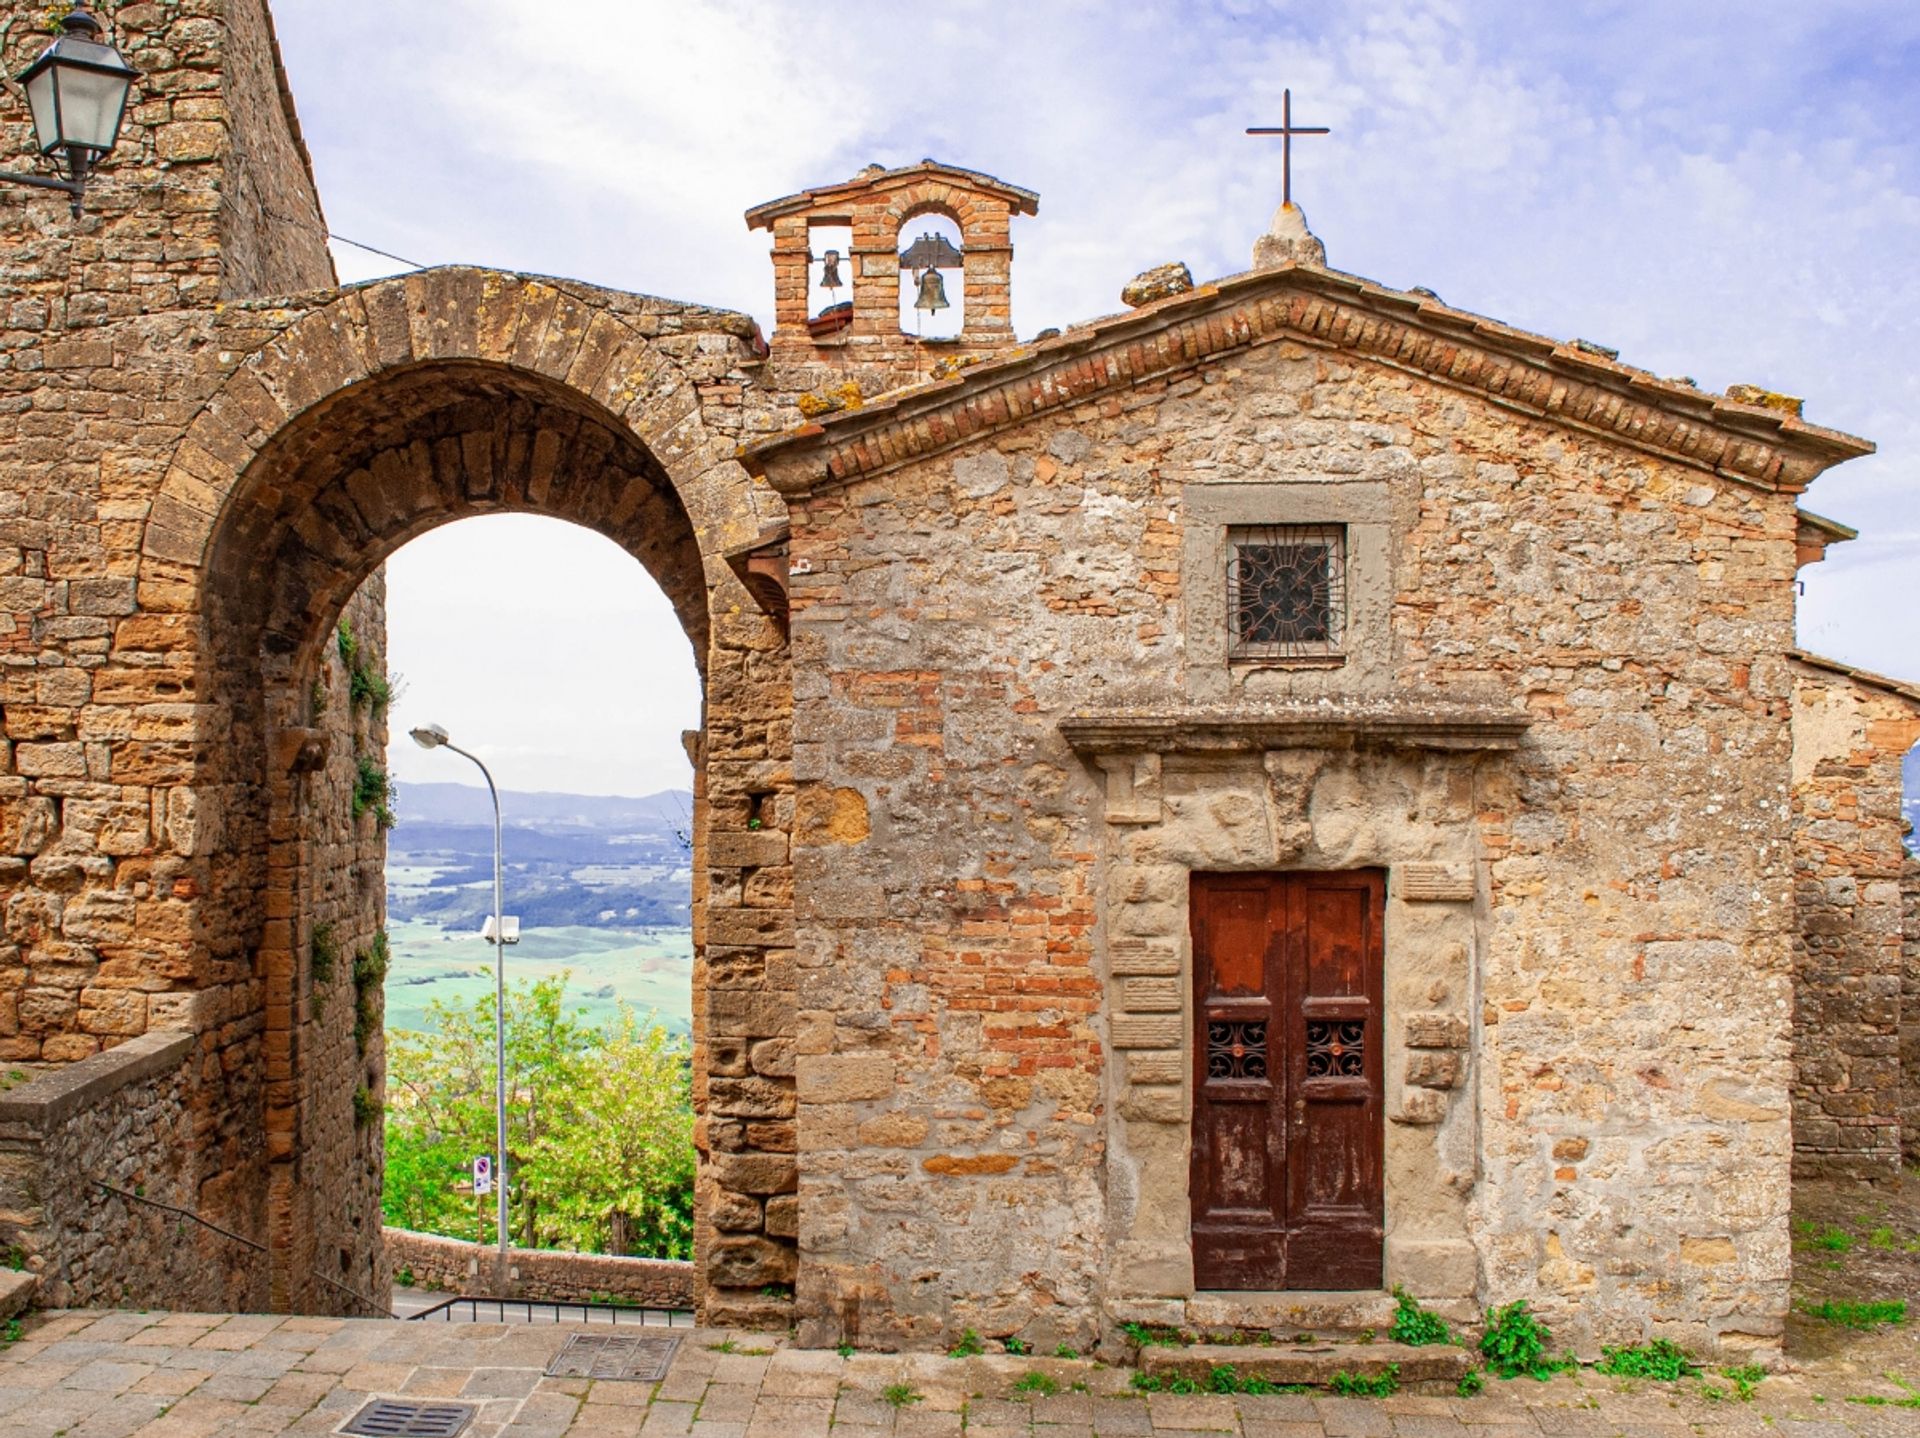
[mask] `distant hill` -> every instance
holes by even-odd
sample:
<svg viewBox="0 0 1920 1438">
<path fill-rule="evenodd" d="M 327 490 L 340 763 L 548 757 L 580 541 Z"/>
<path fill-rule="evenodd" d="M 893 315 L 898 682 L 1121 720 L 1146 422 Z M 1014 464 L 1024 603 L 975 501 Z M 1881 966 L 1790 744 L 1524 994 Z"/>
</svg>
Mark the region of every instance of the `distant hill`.
<svg viewBox="0 0 1920 1438">
<path fill-rule="evenodd" d="M 1906 754 L 1903 767 L 1903 810 L 1914 832 L 1910 833 L 1907 840 L 1910 851 L 1920 854 L 1920 746 Z"/>
<path fill-rule="evenodd" d="M 690 791 L 668 790 L 641 797 L 507 791 L 500 793 L 503 826 L 522 826 L 549 830 L 557 827 L 615 831 L 629 833 L 689 827 L 692 799 Z M 492 826 L 492 808 L 485 787 L 452 783 L 395 782 L 395 810 L 403 825 L 411 823 Z"/>
<path fill-rule="evenodd" d="M 519 915 L 525 928 L 684 928 L 690 921 L 689 833 L 692 795 L 672 790 L 641 797 L 504 792 L 501 801 L 508 912 Z M 398 823 L 389 836 L 389 911 L 395 919 L 428 922 L 455 933 L 472 932 L 491 909 L 492 808 L 484 787 L 448 783 L 397 784 L 394 805 Z"/>
</svg>

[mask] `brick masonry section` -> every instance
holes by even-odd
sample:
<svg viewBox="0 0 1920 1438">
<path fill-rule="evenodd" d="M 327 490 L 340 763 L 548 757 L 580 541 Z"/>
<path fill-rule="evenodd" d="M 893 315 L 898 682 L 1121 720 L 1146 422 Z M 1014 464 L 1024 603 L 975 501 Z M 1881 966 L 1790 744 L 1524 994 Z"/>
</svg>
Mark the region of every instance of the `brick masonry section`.
<svg viewBox="0 0 1920 1438">
<path fill-rule="evenodd" d="M 567 1302 L 609 1302 L 651 1307 L 692 1310 L 695 1302 L 694 1264 L 667 1260 L 512 1248 L 508 1252 L 513 1273 L 512 1297 Z M 495 1251 L 494 1247 L 391 1228 L 385 1230 L 385 1252 L 396 1273 L 410 1272 L 414 1285 L 470 1296 L 491 1296 Z"/>
</svg>

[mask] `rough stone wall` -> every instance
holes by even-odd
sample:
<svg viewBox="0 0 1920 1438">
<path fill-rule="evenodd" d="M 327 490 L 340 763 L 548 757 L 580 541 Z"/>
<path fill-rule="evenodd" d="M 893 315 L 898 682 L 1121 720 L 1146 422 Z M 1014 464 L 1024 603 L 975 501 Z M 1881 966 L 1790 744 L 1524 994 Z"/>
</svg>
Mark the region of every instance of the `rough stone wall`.
<svg viewBox="0 0 1920 1438">
<path fill-rule="evenodd" d="M 1901 1171 L 1902 1012 L 1904 899 L 1900 880 L 1909 861 L 1902 840 L 1902 760 L 1920 734 L 1920 702 L 1832 670 L 1796 664 L 1793 716 L 1793 828 L 1797 909 L 1794 1122 L 1794 1171 L 1797 1176 L 1898 1182 Z"/>
<path fill-rule="evenodd" d="M 933 1344 L 964 1328 L 1071 1342 L 1111 1318 L 1117 1293 L 1184 1299 L 1177 1260 L 1114 1247 L 1103 1166 L 1121 1170 L 1114 1115 L 1137 1103 L 1125 1141 L 1158 1109 L 1167 1149 L 1184 1143 L 1184 1023 L 1161 1023 L 1145 1075 L 1112 1062 L 1125 1013 L 1102 1011 L 1119 943 L 1149 914 L 1170 943 L 1184 945 L 1172 886 L 1126 869 L 1101 832 L 1102 790 L 1057 730 L 1076 711 L 1339 696 L 1345 686 L 1496 703 L 1533 716 L 1526 745 L 1487 773 L 1461 840 L 1474 851 L 1474 922 L 1443 942 L 1468 949 L 1419 1001 L 1473 1027 L 1473 1058 L 1458 1083 L 1479 1117 L 1477 1161 L 1451 1141 L 1439 1174 L 1473 1249 L 1479 1300 L 1527 1298 L 1577 1347 L 1661 1333 L 1704 1349 L 1777 1346 L 1787 1306 L 1791 875 L 1786 832 L 1794 523 L 1791 500 L 1520 415 L 1397 370 L 1284 341 L 1092 401 L 792 502 L 800 995 L 801 1333 L 810 1340 Z M 1293 486 L 1314 487 L 1318 519 L 1386 527 L 1384 584 L 1378 667 L 1292 669 L 1201 660 L 1192 650 L 1189 606 L 1219 607 L 1220 573 L 1186 573 L 1189 518 L 1215 500 L 1253 495 L 1287 519 Z M 1402 825 L 1415 798 L 1404 783 L 1342 780 L 1312 862 L 1345 862 L 1365 825 Z M 1201 766 L 1192 803 L 1235 810 L 1234 785 Z"/>
<path fill-rule="evenodd" d="M 384 1165 L 381 1116 L 385 1096 L 384 993 L 385 831 L 369 785 L 355 811 L 363 761 L 384 775 L 388 732 L 384 707 L 352 698 L 352 679 L 337 636 L 328 637 L 320 684 L 308 697 L 327 752 L 316 768 L 287 776 L 278 802 L 298 826 L 298 837 L 276 836 L 271 842 L 294 851 L 274 870 L 290 875 L 298 901 L 294 926 L 295 995 L 293 1036 L 299 1051 L 298 1094 L 290 1108 L 271 1107 L 269 1137 L 283 1125 L 298 1147 L 272 1174 L 282 1191 L 270 1206 L 295 1218 L 276 1249 L 281 1262 L 280 1287 L 287 1301 L 352 1313 L 367 1307 L 310 1280 L 314 1272 L 376 1299 L 390 1288 L 390 1265 L 381 1254 L 381 1201 Z M 375 675 L 385 675 L 384 585 L 378 574 L 357 592 L 340 619 L 350 632 L 356 664 Z"/>
<path fill-rule="evenodd" d="M 514 1248 L 509 1250 L 513 1297 L 568 1302 L 617 1302 L 649 1307 L 693 1309 L 695 1301 L 694 1264 L 671 1260 Z M 496 1251 L 492 1246 L 391 1228 L 385 1231 L 385 1251 L 395 1271 L 409 1273 L 414 1284 L 462 1295 L 488 1295 Z"/>
<path fill-rule="evenodd" d="M 205 1133 L 200 1091 L 211 1059 L 211 1044 L 179 1031 L 157 1030 L 116 1048 L 49 1073 L 0 1096 L 0 1247 L 19 1248 L 42 1281 L 41 1298 L 51 1306 L 142 1306 L 247 1311 L 262 1306 L 268 1289 L 265 1257 L 152 1206 L 107 1192 L 98 1183 L 189 1210 L 197 1203 L 195 1147 Z"/>
<path fill-rule="evenodd" d="M 1900 1108 L 1902 1160 L 1909 1167 L 1920 1166 L 1920 860 L 1909 854 L 1902 870 L 1903 920 L 1900 1061 L 1902 1084 L 1899 1099 Z"/>
<path fill-rule="evenodd" d="M 267 0 L 224 0 L 220 74 L 225 126 L 202 123 L 191 143 L 174 137 L 171 148 L 220 163 L 220 258 L 222 294 L 229 297 L 285 295 L 331 286 L 338 281 L 327 246 L 327 229 L 281 62 Z"/>
</svg>

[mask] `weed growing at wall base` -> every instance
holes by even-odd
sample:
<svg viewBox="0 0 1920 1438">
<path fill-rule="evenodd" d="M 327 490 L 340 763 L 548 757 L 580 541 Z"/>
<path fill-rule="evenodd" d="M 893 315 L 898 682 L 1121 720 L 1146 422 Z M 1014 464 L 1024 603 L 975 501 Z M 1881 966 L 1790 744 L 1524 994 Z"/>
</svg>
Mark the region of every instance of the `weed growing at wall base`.
<svg viewBox="0 0 1920 1438">
<path fill-rule="evenodd" d="M 1816 1304 L 1802 1304 L 1802 1311 L 1812 1317 L 1835 1326 L 1864 1331 L 1883 1326 L 1905 1323 L 1907 1306 L 1904 1299 L 1879 1301 L 1826 1300 Z"/>
<path fill-rule="evenodd" d="M 1603 1348 L 1603 1358 L 1596 1366 L 1596 1371 L 1607 1375 L 1661 1381 L 1673 1381 L 1697 1375 L 1700 1369 L 1679 1346 L 1666 1339 L 1659 1339 L 1644 1345 Z"/>
</svg>

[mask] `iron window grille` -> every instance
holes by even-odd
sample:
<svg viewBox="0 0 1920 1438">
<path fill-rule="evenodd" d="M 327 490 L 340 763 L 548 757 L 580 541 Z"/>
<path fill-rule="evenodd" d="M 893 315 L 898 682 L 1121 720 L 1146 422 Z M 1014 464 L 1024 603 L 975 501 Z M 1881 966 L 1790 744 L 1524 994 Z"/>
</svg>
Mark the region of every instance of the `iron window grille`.
<svg viewBox="0 0 1920 1438">
<path fill-rule="evenodd" d="M 1231 629 L 1230 657 L 1237 659 L 1282 659 L 1341 655 L 1346 615 L 1345 527 L 1340 525 L 1281 525 L 1229 529 L 1226 609 Z"/>
</svg>

